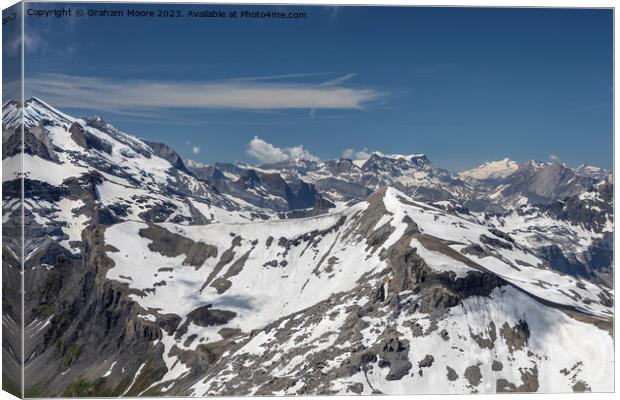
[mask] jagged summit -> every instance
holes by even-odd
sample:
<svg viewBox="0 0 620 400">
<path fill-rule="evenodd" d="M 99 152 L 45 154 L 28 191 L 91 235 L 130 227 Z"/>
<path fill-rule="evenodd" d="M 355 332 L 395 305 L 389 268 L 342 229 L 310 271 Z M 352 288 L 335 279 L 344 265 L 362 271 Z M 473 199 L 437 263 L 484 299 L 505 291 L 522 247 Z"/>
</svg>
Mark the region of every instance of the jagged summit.
<svg viewBox="0 0 620 400">
<path fill-rule="evenodd" d="M 20 101 L 12 101 L 6 102 L 3 106 L 3 125 L 11 129 L 15 128 L 21 124 L 22 118 L 25 126 L 29 128 L 35 127 L 41 122 L 53 123 L 55 121 L 72 121 L 75 119 L 55 108 L 44 101 L 36 97 L 31 97 L 24 101 L 25 106 L 21 107 Z"/>
<path fill-rule="evenodd" d="M 375 152 L 371 153 L 381 157 L 387 158 L 408 160 L 409 161 L 413 159 L 419 159 L 426 158 L 426 154 L 407 154 L 409 155 L 401 154 L 396 154 L 384 153 L 377 151 L 373 151 Z"/>
<path fill-rule="evenodd" d="M 590 165 L 584 164 L 580 164 L 575 170 L 575 174 L 582 176 L 611 181 L 613 178 L 613 173 L 609 170 L 602 168 Z"/>
</svg>

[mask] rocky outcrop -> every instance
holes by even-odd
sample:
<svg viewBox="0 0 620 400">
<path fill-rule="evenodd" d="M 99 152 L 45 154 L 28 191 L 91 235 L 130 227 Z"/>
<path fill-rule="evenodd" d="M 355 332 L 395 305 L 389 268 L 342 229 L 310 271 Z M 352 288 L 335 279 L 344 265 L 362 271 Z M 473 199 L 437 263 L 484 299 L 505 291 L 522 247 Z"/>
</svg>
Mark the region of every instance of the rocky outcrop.
<svg viewBox="0 0 620 400">
<path fill-rule="evenodd" d="M 172 148 L 167 145 L 163 143 L 148 141 L 144 142 L 154 151 L 155 155 L 164 159 L 168 161 L 175 168 L 180 171 L 189 172 L 186 167 L 182 159 Z"/>
<path fill-rule="evenodd" d="M 85 149 L 90 150 L 94 150 L 101 151 L 110 155 L 112 151 L 112 145 L 108 142 L 98 137 L 87 131 L 78 123 L 73 123 L 69 129 L 69 131 L 74 142 Z"/>
<path fill-rule="evenodd" d="M 193 266 L 197 268 L 201 267 L 207 258 L 213 257 L 217 257 L 218 252 L 216 247 L 202 243 L 193 241 L 177 234 L 172 233 L 165 229 L 156 225 L 149 225 L 149 227 L 139 231 L 140 235 L 150 240 L 149 249 L 168 257 L 175 257 L 180 255 L 184 255 L 186 259 L 181 263 Z"/>
<path fill-rule="evenodd" d="M 610 183 L 603 183 L 596 188 L 592 187 L 582 192 L 578 195 L 567 197 L 560 201 L 554 202 L 541 208 L 547 211 L 556 218 L 560 220 L 568 221 L 576 225 L 579 225 L 598 233 L 602 232 L 608 224 L 610 220 L 613 221 L 613 185 Z"/>
<path fill-rule="evenodd" d="M 482 267 L 468 263 L 475 267 L 479 267 L 481 271 L 472 271 L 462 278 L 456 278 L 453 273 L 439 273 L 431 269 L 423 258 L 419 256 L 415 248 L 410 246 L 411 239 L 416 238 L 432 246 L 434 250 L 454 254 L 454 250 L 450 249 L 448 245 L 432 237 L 422 234 L 412 220 L 406 220 L 408 228 L 400 240 L 387 250 L 387 261 L 392 270 L 391 292 L 400 292 L 406 290 L 412 290 L 414 294 L 420 294 L 420 300 L 415 304 L 414 309 L 426 313 L 453 307 L 466 297 L 473 296 L 487 296 L 494 288 L 507 284 L 504 280 L 496 275 L 484 271 Z"/>
</svg>

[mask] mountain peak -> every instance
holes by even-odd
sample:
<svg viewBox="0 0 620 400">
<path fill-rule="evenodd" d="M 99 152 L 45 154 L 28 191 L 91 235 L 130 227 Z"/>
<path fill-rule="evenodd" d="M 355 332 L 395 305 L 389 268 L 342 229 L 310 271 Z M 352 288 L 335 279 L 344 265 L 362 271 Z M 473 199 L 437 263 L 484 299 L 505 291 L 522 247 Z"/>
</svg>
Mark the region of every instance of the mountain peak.
<svg viewBox="0 0 620 400">
<path fill-rule="evenodd" d="M 508 176 L 517 170 L 519 166 L 518 163 L 508 158 L 496 161 L 488 161 L 472 169 L 461 172 L 459 175 L 464 178 L 469 178 L 477 180 L 498 179 L 502 179 Z"/>
<path fill-rule="evenodd" d="M 65 119 L 72 119 L 71 117 L 57 109 L 41 99 L 37 97 L 29 97 L 25 102 L 25 113 L 32 113 L 36 112 L 42 115 L 46 114 L 50 114 L 61 117 Z"/>
<path fill-rule="evenodd" d="M 410 154 L 406 155 L 402 154 L 396 154 L 383 153 L 378 151 L 374 151 L 372 154 L 383 158 L 398 159 L 407 160 L 405 161 L 410 161 L 414 159 L 425 159 L 427 158 L 425 154 Z"/>
<path fill-rule="evenodd" d="M 260 164 L 260 167 L 268 169 L 274 168 L 293 169 L 312 169 L 316 167 L 322 163 L 318 162 L 320 161 L 303 158 L 290 158 L 285 160 L 276 162 L 272 162 Z"/>
<path fill-rule="evenodd" d="M 55 108 L 38 97 L 33 96 L 25 100 L 25 105 L 34 104 L 41 106 L 45 108 L 56 110 Z"/>
<path fill-rule="evenodd" d="M 594 166 L 587 164 L 582 164 L 575 168 L 575 173 L 580 176 L 591 177 L 597 179 L 602 179 L 607 178 L 612 176 L 612 172 L 609 170 L 600 167 Z"/>
<path fill-rule="evenodd" d="M 399 154 L 388 154 L 376 151 L 375 151 L 364 162 L 360 167 L 364 169 L 393 169 L 397 164 L 403 168 L 425 169 L 430 167 L 430 162 L 425 154 L 411 154 L 407 155 Z"/>
<path fill-rule="evenodd" d="M 43 121 L 57 121 L 74 122 L 73 118 L 53 107 L 39 98 L 35 97 L 29 97 L 24 103 L 23 109 L 20 102 L 16 100 L 7 101 L 3 106 L 3 124 L 8 128 L 15 128 L 22 123 L 22 118 L 25 126 L 29 128 L 36 126 Z"/>
</svg>

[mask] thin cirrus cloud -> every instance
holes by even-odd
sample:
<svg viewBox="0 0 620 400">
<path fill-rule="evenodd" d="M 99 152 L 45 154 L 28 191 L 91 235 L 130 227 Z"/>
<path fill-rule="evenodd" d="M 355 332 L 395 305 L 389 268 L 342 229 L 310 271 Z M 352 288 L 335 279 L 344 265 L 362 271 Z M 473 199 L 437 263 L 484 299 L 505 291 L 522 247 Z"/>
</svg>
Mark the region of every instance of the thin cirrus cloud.
<svg viewBox="0 0 620 400">
<path fill-rule="evenodd" d="M 23 39 L 24 47 L 24 51 L 27 53 L 33 52 L 40 48 L 45 43 L 39 35 L 35 33 L 24 32 L 24 35 L 16 35 L 3 46 L 3 51 L 8 54 L 16 55 L 20 53 L 22 45 L 22 37 Z"/>
<path fill-rule="evenodd" d="M 74 76 L 59 74 L 44 74 L 27 79 L 28 92 L 59 107 L 99 110 L 120 113 L 168 108 L 205 109 L 240 109 L 259 110 L 282 109 L 364 109 L 367 105 L 385 95 L 373 89 L 361 89 L 343 85 L 353 75 L 348 75 L 320 84 L 265 81 L 259 79 L 251 80 L 189 81 L 158 81 L 105 79 L 96 77 Z"/>
</svg>

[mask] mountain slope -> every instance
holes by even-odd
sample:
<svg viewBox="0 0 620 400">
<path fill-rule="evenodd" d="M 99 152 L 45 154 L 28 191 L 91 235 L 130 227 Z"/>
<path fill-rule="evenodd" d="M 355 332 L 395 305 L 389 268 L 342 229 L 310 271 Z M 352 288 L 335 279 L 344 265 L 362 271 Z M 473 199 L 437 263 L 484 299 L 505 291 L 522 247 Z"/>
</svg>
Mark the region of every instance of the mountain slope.
<svg viewBox="0 0 620 400">
<path fill-rule="evenodd" d="M 151 227 L 122 224 L 106 232 L 106 239 L 116 250 L 109 254 L 116 266 L 107 275 L 139 290 L 134 298 L 148 313 L 143 318 L 158 322 L 161 314 L 181 315 L 181 329 L 160 339 L 166 354 L 177 354 L 167 364 L 188 360 L 186 366 L 166 375 L 145 392 L 166 389 L 166 394 L 282 394 L 358 392 L 413 393 L 517 390 L 565 391 L 584 386 L 598 390 L 607 386 L 594 371 L 608 367 L 606 353 L 614 343 L 609 333 L 613 295 L 609 290 L 544 268 L 544 262 L 499 232 L 419 203 L 390 188 L 344 211 L 317 219 L 255 223 L 239 226 L 184 227 L 164 226 L 181 237 L 200 241 L 217 249 L 197 270 L 182 253 L 175 259 L 154 254 L 168 233 L 146 234 Z M 561 346 L 571 344 L 553 333 L 561 329 L 578 334 L 594 335 L 601 340 L 591 349 L 565 356 Z M 184 379 L 183 373 L 200 369 L 187 354 L 209 350 L 221 358 L 200 377 Z M 125 261 L 147 253 L 150 267 Z M 560 341 L 549 347 L 538 341 L 543 337 Z M 214 311 L 229 313 L 222 320 L 214 321 Z M 503 365 L 502 371 L 492 371 L 492 360 Z M 559 371 L 581 365 L 567 377 Z M 448 366 L 461 377 L 450 381 Z M 443 379 L 446 384 L 434 388 L 431 383 Z M 286 236 L 267 236 L 274 231 Z M 422 379 L 426 372 L 432 381 Z M 185 257 L 185 267 L 178 264 Z M 590 351 L 597 352 L 593 361 Z"/>
<path fill-rule="evenodd" d="M 236 177 L 244 171 L 252 170 L 267 174 L 278 174 L 289 183 L 302 181 L 312 184 L 322 196 L 333 202 L 360 201 L 382 186 L 393 186 L 424 201 L 444 200 L 453 198 L 464 199 L 470 194 L 472 187 L 447 171 L 433 166 L 425 155 L 391 155 L 375 152 L 366 160 L 353 160 L 344 159 L 322 162 L 302 160 L 293 160 L 256 166 L 244 164 L 217 164 L 212 167 L 219 171 L 219 176 L 229 174 L 227 178 Z M 189 167 L 192 171 L 199 173 L 201 169 Z"/>
<path fill-rule="evenodd" d="M 238 181 L 250 171 L 256 175 L 277 176 L 292 185 L 304 182 L 311 184 L 316 191 L 315 197 L 320 196 L 332 202 L 360 201 L 382 186 L 392 186 L 423 202 L 455 201 L 473 211 L 501 212 L 525 205 L 546 205 L 589 190 L 602 181 L 611 183 L 612 173 L 591 166 L 572 169 L 561 164 L 527 161 L 519 164 L 509 159 L 489 162 L 456 175 L 433 165 L 425 155 L 391 155 L 375 152 L 366 160 L 328 160 L 324 162 L 295 159 L 276 163 L 260 165 L 216 163 L 212 166 L 199 165 L 190 166 L 190 170 L 202 179 L 214 184 L 223 191 L 233 193 L 234 189 L 229 188 L 231 182 Z M 257 204 L 257 199 L 251 199 L 252 204 Z"/>
</svg>

